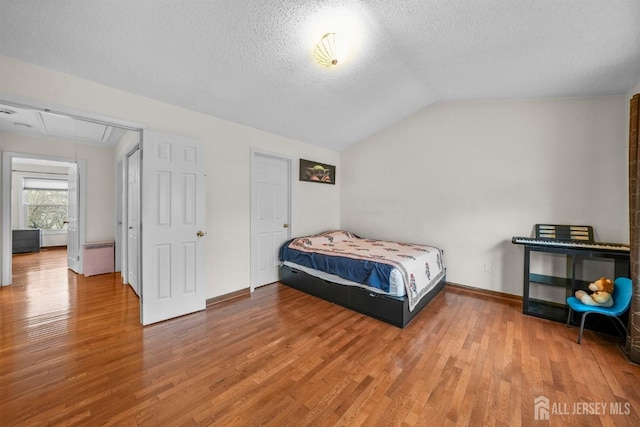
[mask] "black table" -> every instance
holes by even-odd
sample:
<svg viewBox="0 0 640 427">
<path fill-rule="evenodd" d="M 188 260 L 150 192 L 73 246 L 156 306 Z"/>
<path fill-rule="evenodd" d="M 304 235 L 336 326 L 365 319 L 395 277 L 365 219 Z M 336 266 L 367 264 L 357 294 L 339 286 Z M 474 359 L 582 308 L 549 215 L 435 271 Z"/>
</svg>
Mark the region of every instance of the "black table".
<svg viewBox="0 0 640 427">
<path fill-rule="evenodd" d="M 551 286 L 564 288 L 566 296 L 572 296 L 577 290 L 581 289 L 591 293 L 588 289 L 589 281 L 580 280 L 576 278 L 576 261 L 580 259 L 614 259 L 614 279 L 618 277 L 630 277 L 630 253 L 628 245 L 615 243 L 593 242 L 575 242 L 523 237 L 512 237 L 512 243 L 524 245 L 524 264 L 523 313 L 530 315 L 566 323 L 568 312 L 568 306 L 564 303 L 560 303 L 532 298 L 530 296 L 530 284 L 534 283 L 547 286 Z M 566 277 L 562 277 L 530 273 L 530 256 L 535 252 L 558 254 L 566 255 L 570 265 Z"/>
</svg>

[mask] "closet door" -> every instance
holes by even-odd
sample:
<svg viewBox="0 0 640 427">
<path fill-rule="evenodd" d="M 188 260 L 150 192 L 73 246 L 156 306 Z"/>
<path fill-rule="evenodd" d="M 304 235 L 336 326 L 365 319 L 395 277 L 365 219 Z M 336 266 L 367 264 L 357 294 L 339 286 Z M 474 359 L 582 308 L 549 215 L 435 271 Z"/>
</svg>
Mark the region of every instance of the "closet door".
<svg viewBox="0 0 640 427">
<path fill-rule="evenodd" d="M 290 238 L 290 159 L 259 153 L 253 153 L 251 179 L 251 289 L 277 281 L 279 277 L 279 248 Z"/>
<path fill-rule="evenodd" d="M 68 268 L 77 273 L 82 273 L 81 269 L 80 254 L 79 218 L 80 214 L 79 203 L 79 171 L 78 164 L 76 163 L 69 168 L 68 175 L 68 197 L 67 252 L 67 262 Z"/>
<path fill-rule="evenodd" d="M 127 157 L 127 172 L 128 177 L 127 188 L 127 281 L 137 295 L 140 296 L 139 282 L 140 234 L 140 169 L 139 165 L 140 157 L 139 147 Z"/>
</svg>

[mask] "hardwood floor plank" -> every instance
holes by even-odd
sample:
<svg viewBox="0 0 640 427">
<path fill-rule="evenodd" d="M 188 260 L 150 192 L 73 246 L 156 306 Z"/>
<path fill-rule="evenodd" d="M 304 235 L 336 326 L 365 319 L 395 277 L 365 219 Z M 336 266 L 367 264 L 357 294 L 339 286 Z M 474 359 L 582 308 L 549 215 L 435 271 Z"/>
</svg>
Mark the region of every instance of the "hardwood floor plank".
<svg viewBox="0 0 640 427">
<path fill-rule="evenodd" d="M 557 413 L 552 413 L 547 425 L 640 425 L 640 367 L 627 362 L 618 345 L 618 338 L 586 331 L 581 345 L 576 343 L 577 329 L 562 324 L 523 315 L 518 300 L 492 297 L 460 288 L 446 288 L 403 330 L 277 284 L 259 288 L 253 293 L 209 306 L 205 311 L 143 328 L 139 322 L 139 300 L 115 273 L 85 278 L 66 270 L 66 251 L 53 250 L 14 257 L 14 285 L 0 289 L 0 396 L 0 425 L 207 425 L 280 425 L 403 426 L 464 425 L 535 426 L 534 398 L 546 396 Z M 607 403 L 610 411 L 596 414 L 561 413 L 589 403 Z"/>
</svg>

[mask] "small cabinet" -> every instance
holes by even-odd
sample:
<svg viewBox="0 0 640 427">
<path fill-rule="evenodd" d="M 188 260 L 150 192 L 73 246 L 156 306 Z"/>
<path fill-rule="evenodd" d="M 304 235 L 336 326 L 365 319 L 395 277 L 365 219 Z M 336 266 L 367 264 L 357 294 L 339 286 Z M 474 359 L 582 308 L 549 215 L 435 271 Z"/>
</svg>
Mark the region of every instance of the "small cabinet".
<svg viewBox="0 0 640 427">
<path fill-rule="evenodd" d="M 12 230 L 12 253 L 14 254 L 18 253 L 39 252 L 41 243 L 41 229 L 19 229 L 17 230 Z"/>
</svg>

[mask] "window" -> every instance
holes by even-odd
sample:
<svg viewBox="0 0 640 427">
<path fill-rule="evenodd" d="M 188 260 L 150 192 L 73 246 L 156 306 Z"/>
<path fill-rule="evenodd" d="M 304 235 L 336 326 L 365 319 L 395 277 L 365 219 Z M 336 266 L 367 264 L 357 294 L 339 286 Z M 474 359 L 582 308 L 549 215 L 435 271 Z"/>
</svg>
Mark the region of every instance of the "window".
<svg viewBox="0 0 640 427">
<path fill-rule="evenodd" d="M 22 196 L 22 223 L 25 228 L 37 228 L 54 231 L 59 230 L 65 230 L 67 218 L 68 183 L 66 179 L 37 177 L 23 177 Z"/>
</svg>

